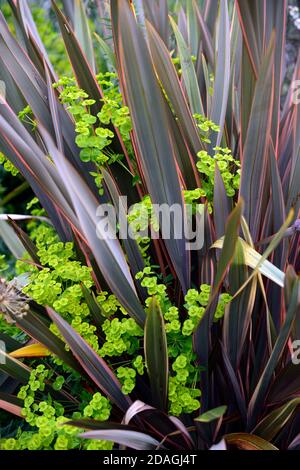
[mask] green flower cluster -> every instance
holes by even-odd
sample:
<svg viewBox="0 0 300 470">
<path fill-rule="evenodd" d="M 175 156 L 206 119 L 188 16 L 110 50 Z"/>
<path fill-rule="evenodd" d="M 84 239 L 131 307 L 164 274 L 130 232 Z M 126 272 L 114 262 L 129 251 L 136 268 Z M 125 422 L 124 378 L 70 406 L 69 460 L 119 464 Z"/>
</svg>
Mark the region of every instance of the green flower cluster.
<svg viewBox="0 0 300 470">
<path fill-rule="evenodd" d="M 102 291 L 97 297 L 98 302 L 101 307 L 102 313 L 108 318 L 116 314 L 117 314 L 119 310 L 123 315 L 127 315 L 126 311 L 121 305 L 115 296 L 105 291 Z"/>
<path fill-rule="evenodd" d="M 36 267 L 20 261 L 17 263 L 18 273 L 32 271 L 28 285 L 23 288 L 23 292 L 39 304 L 51 306 L 66 319 L 87 342 L 93 347 L 97 353 L 99 349 L 98 338 L 96 334 L 96 327 L 88 323 L 89 309 L 85 301 L 81 286 L 82 282 L 88 289 L 94 285 L 91 276 L 91 269 L 75 260 L 75 254 L 73 244 L 69 242 L 63 243 L 59 241 L 52 227 L 44 225 L 39 225 L 34 231 L 32 236 L 37 247 L 37 254 L 44 269 L 38 270 Z M 58 336 L 60 335 L 56 326 L 53 323 L 49 329 Z"/>
<path fill-rule="evenodd" d="M 117 376 L 122 384 L 122 392 L 126 395 L 130 394 L 133 390 L 135 387 L 136 381 L 135 383 L 136 375 L 136 370 L 132 368 L 128 367 L 124 367 L 122 366 L 117 368 Z"/>
<path fill-rule="evenodd" d="M 99 344 L 98 337 L 96 334 L 97 328 L 95 325 L 91 325 L 88 321 L 83 321 L 81 317 L 78 315 L 70 322 L 72 327 L 77 331 L 93 349 L 95 352 L 99 353 Z M 58 336 L 60 336 L 59 332 L 56 326 L 52 323 L 50 330 Z M 80 304 L 85 306 L 87 304 Z"/>
<path fill-rule="evenodd" d="M 183 413 L 190 413 L 200 408 L 200 404 L 199 398 L 201 395 L 201 391 L 196 387 L 197 379 L 199 379 L 199 366 L 195 366 L 196 356 L 193 351 L 192 338 L 191 336 L 187 337 L 183 335 L 181 331 L 176 332 L 167 333 L 168 351 L 171 362 L 171 369 L 175 375 L 169 376 L 169 391 L 168 395 L 169 405 L 169 412 L 174 415 L 178 416 Z"/>
<path fill-rule="evenodd" d="M 177 307 L 173 306 L 171 306 L 164 314 L 164 318 L 166 321 L 165 325 L 165 329 L 167 333 L 179 333 L 181 329 L 181 324 L 179 318 L 179 311 Z"/>
<path fill-rule="evenodd" d="M 49 395 L 47 401 L 41 401 L 38 405 L 35 401 L 35 395 L 40 392 L 45 392 L 46 382 L 49 382 L 53 375 L 53 371 L 49 370 L 42 363 L 36 367 L 38 368 L 32 370 L 29 379 L 28 384 L 21 387 L 17 397 L 23 400 L 24 405 L 22 413 L 28 423 L 32 426 L 36 426 L 36 421 L 39 416 L 39 412 L 47 418 L 50 419 L 55 416 L 62 416 L 63 410 L 56 405 L 60 404 L 53 403 Z"/>
<path fill-rule="evenodd" d="M 232 296 L 230 294 L 226 293 L 222 293 L 219 297 L 218 303 L 214 316 L 214 321 L 217 321 L 223 317 L 225 312 L 225 308 L 228 303 L 232 300 Z"/>
<path fill-rule="evenodd" d="M 128 107 L 122 105 L 122 95 L 120 92 L 118 82 L 117 83 L 118 77 L 116 73 L 108 72 L 104 73 L 101 73 L 96 76 L 97 80 L 103 91 L 104 96 L 102 100 L 103 104 L 101 110 L 97 115 L 101 123 L 108 126 L 110 123 L 119 130 L 122 139 L 129 153 L 132 153 L 130 134 L 132 130 L 132 124 Z"/>
<path fill-rule="evenodd" d="M 196 387 L 197 379 L 199 379 L 199 367 L 194 365 L 195 364 L 196 356 L 193 352 L 192 341 L 192 337 L 186 338 L 179 333 L 175 339 L 173 335 L 173 341 L 168 340 L 170 344 L 169 353 L 175 359 L 172 364 L 171 369 L 175 375 L 170 376 L 169 381 L 169 391 L 168 395 L 169 403 L 169 412 L 177 417 L 183 413 L 191 413 L 200 408 L 200 401 L 201 391 Z"/>
<path fill-rule="evenodd" d="M 175 378 L 179 381 L 177 382 L 186 383 L 187 380 L 190 374 L 190 372 L 192 372 L 194 368 L 192 366 L 192 370 L 190 364 L 186 355 L 182 354 L 180 354 L 173 363 L 172 368 L 176 373 L 176 374 Z"/>
<path fill-rule="evenodd" d="M 38 365 L 37 368 L 32 370 L 28 384 L 22 387 L 19 392 L 18 397 L 22 399 L 24 403 L 22 412 L 26 421 L 33 430 L 25 431 L 19 428 L 16 437 L 0 440 L 0 450 L 60 450 L 83 449 L 92 450 L 96 449 L 111 450 L 113 446 L 113 442 L 103 441 L 84 441 L 78 437 L 79 433 L 83 431 L 78 428 L 66 425 L 70 418 L 64 416 L 64 407 L 58 402 L 52 399 L 50 380 L 53 376 L 53 372 L 46 369 L 44 365 Z M 73 412 L 71 418 L 75 419 L 90 418 L 105 421 L 109 418 L 111 410 L 111 405 L 108 399 L 107 399 L 98 392 L 93 395 L 91 400 L 83 409 L 83 414 L 79 411 Z M 64 382 L 63 376 L 58 376 L 52 384 L 53 390 L 60 390 Z M 46 380 L 48 384 L 46 391 L 45 384 Z"/>
<path fill-rule="evenodd" d="M 145 366 L 143 356 L 138 354 L 132 362 L 133 367 L 134 367 L 139 375 L 143 375 L 144 373 Z"/>
<path fill-rule="evenodd" d="M 205 207 L 204 203 L 201 203 L 201 198 L 206 198 L 206 191 L 202 188 L 197 188 L 193 190 L 184 190 L 183 193 L 184 199 L 186 206 L 187 213 L 189 216 L 197 214 L 197 213 L 203 215 Z M 211 205 L 208 201 L 208 210 L 211 210 Z"/>
<path fill-rule="evenodd" d="M 148 254 L 148 250 L 150 245 L 150 238 L 148 235 L 148 230 L 150 226 L 155 232 L 159 232 L 159 225 L 153 209 L 153 206 L 149 195 L 146 195 L 141 201 L 131 206 L 129 213 L 127 217 L 129 228 L 134 235 L 138 245 L 141 253 L 147 265 L 151 264 L 150 263 L 150 258 Z"/>
<path fill-rule="evenodd" d="M 191 413 L 199 409 L 201 405 L 199 399 L 197 399 L 201 396 L 201 392 L 199 389 L 185 386 L 175 377 L 169 377 L 169 389 L 168 398 L 170 403 L 169 410 L 170 414 L 175 416 L 179 416 L 183 413 Z"/>
<path fill-rule="evenodd" d="M 114 446 L 114 443 L 110 441 L 98 440 L 91 440 L 84 444 L 84 449 L 87 450 L 108 450 L 112 450 Z"/>
<path fill-rule="evenodd" d="M 161 306 L 164 310 L 170 306 L 171 304 L 166 293 L 166 285 L 158 283 L 158 279 L 156 275 L 151 266 L 146 266 L 144 270 L 136 274 L 136 279 L 141 281 L 141 286 L 147 289 L 147 292 L 149 297 L 146 301 L 146 306 L 148 307 L 151 301 L 153 296 L 156 296 L 159 301 Z"/>
<path fill-rule="evenodd" d="M 54 424 L 51 422 L 47 423 L 47 419 L 43 423 L 44 427 L 37 432 L 19 430 L 15 438 L 9 438 L 0 440 L 0 450 L 72 450 L 76 449 L 93 450 L 113 450 L 113 442 L 100 440 L 92 440 L 85 442 L 76 436 L 83 430 L 75 427 L 67 426 L 63 426 L 69 421 L 62 417 L 61 417 L 56 420 Z M 51 436 L 45 440 L 44 434 Z M 50 440 L 52 435 L 54 435 L 54 439 Z"/>
<path fill-rule="evenodd" d="M 141 285 L 147 289 L 149 297 L 150 296 L 157 296 L 162 300 L 166 300 L 166 286 L 163 284 L 158 283 L 158 280 L 156 276 L 148 276 L 150 277 L 146 277 L 142 280 Z M 148 306 L 148 302 L 146 305 Z"/>
<path fill-rule="evenodd" d="M 165 328 L 167 333 L 176 333 L 180 332 L 181 326 L 179 318 L 179 312 L 178 308 L 172 305 L 166 291 L 168 287 L 164 284 L 160 283 L 155 273 L 151 267 L 147 266 L 144 270 L 136 274 L 136 279 L 141 281 L 141 286 L 146 288 L 149 297 L 147 298 L 145 303 L 148 308 L 154 295 L 157 299 L 162 309 L 163 314 L 165 322 Z"/>
<path fill-rule="evenodd" d="M 93 395 L 91 400 L 87 406 L 83 410 L 83 415 L 85 418 L 94 419 L 100 421 L 107 421 L 110 416 L 112 406 L 109 400 L 98 392 Z"/>
<path fill-rule="evenodd" d="M 27 203 L 26 208 L 29 212 L 30 209 L 30 213 L 35 216 L 45 216 L 46 214 L 45 210 L 41 207 L 39 201 L 37 197 L 34 197 Z M 31 223 L 33 229 L 38 227 L 39 226 L 40 226 L 38 222 L 34 220 L 29 222 L 28 223 L 27 227 L 31 228 Z M 31 234 L 31 239 L 32 237 L 32 232 Z"/>
<path fill-rule="evenodd" d="M 133 355 L 140 347 L 140 340 L 143 336 L 143 331 L 133 318 L 124 318 L 120 320 L 116 317 L 111 320 L 105 320 L 102 326 L 102 329 L 106 340 L 99 352 L 100 356 L 104 357 L 107 356 L 111 357 L 120 356 L 125 352 L 129 355 Z"/>
<path fill-rule="evenodd" d="M 239 187 L 240 179 L 240 162 L 232 156 L 230 149 L 226 148 L 217 147 L 213 149 L 217 152 L 212 158 L 204 149 L 197 153 L 199 160 L 196 165 L 202 177 L 202 188 L 205 192 L 209 202 L 213 201 L 215 165 L 217 163 L 223 180 L 227 195 L 230 197 L 234 196 L 236 191 Z"/>
<path fill-rule="evenodd" d="M 160 304 L 165 322 L 165 327 L 167 338 L 168 352 L 171 370 L 176 374 L 169 377 L 169 392 L 168 396 L 170 413 L 177 416 L 183 413 L 190 413 L 196 410 L 200 407 L 200 401 L 196 399 L 200 397 L 201 393 L 195 386 L 199 368 L 194 366 L 196 357 L 193 351 L 191 332 L 188 336 L 183 334 L 183 329 L 181 325 L 179 309 L 170 302 L 166 292 L 166 285 L 159 283 L 157 277 L 151 267 L 146 267 L 143 271 L 137 274 L 136 278 L 141 281 L 141 285 L 146 288 L 149 296 L 146 300 L 147 307 L 155 295 Z"/>
<path fill-rule="evenodd" d="M 200 114 L 194 114 L 193 116 L 196 122 L 196 126 L 198 127 L 200 133 L 200 137 L 202 141 L 207 143 L 211 143 L 211 141 L 209 138 L 210 133 L 213 132 L 219 132 L 220 128 L 213 121 L 209 120 L 204 116 Z"/>
<path fill-rule="evenodd" d="M 74 78 L 64 77 L 54 84 L 54 88 L 63 87 L 60 91 L 60 99 L 62 103 L 66 104 L 75 121 L 75 130 L 77 134 L 76 141 L 77 146 L 81 149 L 80 154 L 81 161 L 95 163 L 97 171 L 90 174 L 94 177 L 100 194 L 103 194 L 101 167 L 105 164 L 109 164 L 122 159 L 124 155 L 119 155 L 111 154 L 108 148 L 114 137 L 114 133 L 109 127 L 113 126 L 118 129 L 127 151 L 131 154 L 132 150 L 130 138 L 130 134 L 132 126 L 128 108 L 122 105 L 122 96 L 117 85 L 112 81 L 117 79 L 117 75 L 111 72 L 108 72 L 100 74 L 96 77 L 100 86 L 102 87 L 103 95 L 101 111 L 95 116 L 92 114 L 91 107 L 96 104 L 95 100 L 89 98 L 88 94 L 77 86 Z"/>
<path fill-rule="evenodd" d="M 193 205 L 195 202 L 196 201 L 203 197 L 206 197 L 206 193 L 204 189 L 200 188 L 197 188 L 193 190 L 185 190 L 183 191 L 184 199 L 186 204 Z"/>
<path fill-rule="evenodd" d="M 114 135 L 112 131 L 97 124 L 97 117 L 92 115 L 90 109 L 96 102 L 94 99 L 89 99 L 88 94 L 77 86 L 74 78 L 64 77 L 52 86 L 55 88 L 63 86 L 63 88 L 60 92 L 60 99 L 63 103 L 68 105 L 67 108 L 74 118 L 76 126 L 75 130 L 77 134 L 76 141 L 77 146 L 82 149 L 80 153 L 81 161 L 88 162 L 92 161 L 100 167 L 110 159 L 102 150 L 111 144 Z"/>
<path fill-rule="evenodd" d="M 81 305 L 81 301 L 83 294 L 79 283 L 83 283 L 88 289 L 93 285 L 90 268 L 81 265 L 80 262 L 74 260 L 75 254 L 73 248 L 73 243 L 68 243 L 56 242 L 47 247 L 43 246 L 38 249 L 37 254 L 43 267 L 41 271 L 36 270 L 31 276 L 29 285 L 24 288 L 22 291 L 32 298 L 38 303 L 43 305 L 47 304 L 52 306 L 61 313 L 67 313 L 72 316 L 78 315 L 83 316 L 88 316 L 88 309 L 86 305 Z"/>
<path fill-rule="evenodd" d="M 59 241 L 59 237 L 53 228 L 48 225 L 44 224 L 37 223 L 36 221 L 33 221 L 32 224 L 27 226 L 30 233 L 30 237 L 35 243 L 38 250 L 51 246 L 53 243 L 57 243 Z M 27 208 L 28 210 L 36 204 L 36 197 L 28 203 Z M 34 215 L 36 215 L 36 211 L 39 211 L 39 209 L 32 209 L 31 212 Z"/>
<path fill-rule="evenodd" d="M 26 124 L 31 127 L 32 131 L 35 131 L 37 127 L 37 123 L 35 119 L 32 111 L 29 105 L 28 104 L 25 108 L 18 113 L 18 118 L 25 124 Z"/>
<path fill-rule="evenodd" d="M 141 285 L 147 289 L 149 297 L 146 301 L 147 307 L 153 296 L 156 296 L 160 303 L 165 321 L 165 328 L 167 336 L 168 352 L 171 363 L 171 368 L 177 374 L 170 377 L 169 394 L 170 412 L 175 415 L 179 415 L 186 412 L 189 413 L 201 407 L 198 399 L 201 394 L 200 390 L 195 387 L 199 370 L 199 366 L 195 367 L 193 364 L 197 358 L 193 352 L 192 339 L 192 334 L 203 315 L 208 304 L 211 291 L 211 286 L 206 284 L 202 284 L 199 291 L 195 289 L 190 289 L 185 296 L 185 302 L 184 306 L 187 311 L 188 318 L 183 321 L 183 325 L 181 324 L 179 308 L 172 305 L 167 295 L 165 284 L 159 284 L 158 279 L 151 267 L 146 267 L 143 271 L 137 274 L 136 278 L 141 281 Z M 226 293 L 221 293 L 214 317 L 215 321 L 221 318 L 224 314 L 226 304 L 231 300 L 231 296 Z"/>
<path fill-rule="evenodd" d="M 202 317 L 205 311 L 205 307 L 209 304 L 208 303 L 211 291 L 211 286 L 206 284 L 202 284 L 199 292 L 195 289 L 190 289 L 187 293 L 185 297 L 185 303 L 184 305 L 187 310 L 188 315 L 188 319 L 184 321 L 182 329 L 182 334 L 185 336 L 189 336 L 193 333 L 195 329 Z M 219 297 L 218 304 L 214 316 L 214 320 L 217 321 L 224 316 L 225 308 L 226 304 L 230 302 L 231 298 L 232 298 L 230 294 L 226 293 L 222 293 Z"/>
<path fill-rule="evenodd" d="M 65 318 L 80 335 L 90 344 L 94 351 L 102 355 L 114 356 L 125 351 L 131 343 L 130 351 L 134 351 L 139 345 L 138 337 L 142 336 L 142 331 L 132 319 L 113 320 L 104 322 L 103 331 L 106 336 L 106 341 L 100 350 L 96 326 L 90 323 L 90 315 L 88 306 L 84 300 L 81 286 L 83 282 L 89 289 L 93 284 L 89 268 L 74 260 L 75 255 L 72 243 L 59 243 L 57 236 L 51 227 L 41 224 L 30 233 L 38 249 L 37 253 L 43 266 L 42 271 L 31 266 L 32 273 L 29 284 L 22 291 L 42 305 L 48 305 L 52 307 Z M 114 295 L 104 291 L 98 294 L 97 299 L 102 312 L 108 318 L 117 314 L 127 315 L 126 311 L 120 304 Z M 27 271 L 30 266 L 23 262 L 18 262 L 18 272 Z M 57 325 L 51 324 L 50 328 L 53 333 L 61 338 Z M 61 364 L 58 358 L 54 359 L 57 364 Z"/>
<path fill-rule="evenodd" d="M 159 225 L 156 216 L 154 212 L 153 206 L 149 195 L 146 195 L 140 202 L 135 204 L 131 206 L 130 211 L 128 217 L 128 221 L 133 232 L 135 233 L 139 231 L 145 231 L 149 225 L 152 225 L 154 231 L 157 232 L 159 229 Z"/>
<path fill-rule="evenodd" d="M 181 329 L 181 324 L 179 318 L 179 312 L 178 308 L 172 305 L 166 292 L 167 286 L 164 284 L 158 282 L 158 279 L 151 267 L 147 266 L 143 271 L 137 273 L 136 278 L 137 280 L 141 280 L 141 286 L 146 288 L 149 297 L 145 300 L 146 307 L 150 307 L 149 306 L 152 300 L 153 296 L 155 296 L 159 302 L 162 309 L 163 314 L 165 322 L 165 329 L 168 334 L 179 333 Z"/>
<path fill-rule="evenodd" d="M 13 176 L 17 176 L 19 173 L 18 169 L 8 160 L 2 152 L 0 152 L 0 164 L 4 166 L 2 167 L 9 173 Z"/>
</svg>

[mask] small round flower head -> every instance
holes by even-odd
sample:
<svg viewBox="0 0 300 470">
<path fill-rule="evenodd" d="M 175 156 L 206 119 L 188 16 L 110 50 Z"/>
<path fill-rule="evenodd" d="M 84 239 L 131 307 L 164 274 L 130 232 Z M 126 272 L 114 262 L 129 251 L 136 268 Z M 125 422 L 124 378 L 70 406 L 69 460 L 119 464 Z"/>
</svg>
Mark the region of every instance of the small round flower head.
<svg viewBox="0 0 300 470">
<path fill-rule="evenodd" d="M 26 315 L 29 309 L 28 298 L 23 294 L 20 291 L 17 287 L 15 279 L 9 282 L 7 282 L 4 278 L 0 278 L 0 311 L 8 323 L 15 323 L 19 319 Z"/>
</svg>

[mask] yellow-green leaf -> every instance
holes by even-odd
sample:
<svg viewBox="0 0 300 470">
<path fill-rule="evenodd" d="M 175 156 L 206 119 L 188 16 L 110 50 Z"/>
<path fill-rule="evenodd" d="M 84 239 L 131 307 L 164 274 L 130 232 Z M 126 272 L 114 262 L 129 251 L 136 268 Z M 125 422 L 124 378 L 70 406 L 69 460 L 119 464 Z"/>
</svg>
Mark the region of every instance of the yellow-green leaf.
<svg viewBox="0 0 300 470">
<path fill-rule="evenodd" d="M 44 346 L 38 343 L 35 343 L 16 350 L 10 353 L 10 356 L 15 358 L 34 357 L 41 357 L 48 356 L 50 355 L 50 351 Z"/>
<path fill-rule="evenodd" d="M 215 420 L 220 418 L 226 413 L 227 407 L 228 406 L 221 406 L 216 408 L 215 408 L 208 411 L 200 415 L 199 417 L 195 418 L 195 421 L 203 422 L 204 423 L 208 423 Z"/>
</svg>

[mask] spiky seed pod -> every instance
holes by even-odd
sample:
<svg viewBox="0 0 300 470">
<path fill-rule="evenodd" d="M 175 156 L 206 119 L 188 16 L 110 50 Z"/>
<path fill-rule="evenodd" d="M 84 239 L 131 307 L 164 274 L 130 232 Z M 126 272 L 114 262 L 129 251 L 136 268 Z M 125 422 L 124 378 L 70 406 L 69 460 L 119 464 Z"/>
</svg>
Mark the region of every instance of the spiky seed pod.
<svg viewBox="0 0 300 470">
<path fill-rule="evenodd" d="M 29 299 L 17 288 L 17 284 L 15 280 L 8 282 L 3 278 L 0 278 L 0 311 L 8 323 L 16 323 L 16 321 L 26 315 L 29 309 Z"/>
</svg>

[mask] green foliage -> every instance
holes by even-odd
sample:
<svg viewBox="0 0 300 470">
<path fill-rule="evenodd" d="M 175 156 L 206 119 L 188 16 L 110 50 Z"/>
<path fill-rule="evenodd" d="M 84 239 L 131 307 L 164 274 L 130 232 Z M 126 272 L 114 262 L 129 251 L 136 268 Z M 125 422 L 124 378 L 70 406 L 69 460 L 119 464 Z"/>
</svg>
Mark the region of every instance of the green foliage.
<svg viewBox="0 0 300 470">
<path fill-rule="evenodd" d="M 115 296 L 105 291 L 100 291 L 102 292 L 98 294 L 97 299 L 102 311 L 105 316 L 110 317 L 115 314 L 119 311 L 124 315 L 128 314 L 118 301 Z"/>
<path fill-rule="evenodd" d="M 86 418 L 92 418 L 101 421 L 106 421 L 109 419 L 111 411 L 111 405 L 108 399 L 104 397 L 101 393 L 97 392 L 93 396 L 90 402 L 84 407 L 83 412 L 83 416 Z"/>
<path fill-rule="evenodd" d="M 87 442 L 83 441 L 78 437 L 79 429 L 74 427 L 66 425 L 70 419 L 91 418 L 101 421 L 106 421 L 110 418 L 111 406 L 110 401 L 99 393 L 95 393 L 89 401 L 81 405 L 82 411 L 73 411 L 69 417 L 65 416 L 66 411 L 61 403 L 53 398 L 53 393 L 51 389 L 55 391 L 61 390 L 65 381 L 64 376 L 56 376 L 52 384 L 50 381 L 54 379 L 54 372 L 41 364 L 32 370 L 28 384 L 21 387 L 18 396 L 23 402 L 22 413 L 31 430 L 23 431 L 20 427 L 15 438 L 0 439 L 0 450 L 49 450 L 94 449 L 111 450 L 113 445 L 111 442 L 103 441 L 95 441 Z"/>
<path fill-rule="evenodd" d="M 6 256 L 4 255 L 0 255 L 0 272 L 6 271 L 8 267 L 8 265 L 6 261 Z"/>
<path fill-rule="evenodd" d="M 183 380 L 179 381 L 177 377 L 170 377 L 169 382 L 169 392 L 168 397 L 170 402 L 170 406 L 169 410 L 170 414 L 175 416 L 179 416 L 183 413 L 192 413 L 200 408 L 200 402 L 198 398 L 202 395 L 199 389 L 187 387 L 183 384 Z"/>
<path fill-rule="evenodd" d="M 120 380 L 122 384 L 122 390 L 125 395 L 130 394 L 133 390 L 135 386 L 136 371 L 132 368 L 126 367 L 121 367 L 123 366 L 117 368 L 117 376 Z"/>
<path fill-rule="evenodd" d="M 130 355 L 134 354 L 139 348 L 139 338 L 143 336 L 143 331 L 132 318 L 128 319 L 124 318 L 120 321 L 117 317 L 110 320 L 105 320 L 102 327 L 106 339 L 100 351 L 100 355 L 103 357 L 108 356 L 121 356 L 125 352 Z"/>
<path fill-rule="evenodd" d="M 139 375 L 143 375 L 144 374 L 144 370 L 145 366 L 144 360 L 142 355 L 137 355 L 133 361 L 132 362 L 133 367 L 134 367 Z"/>
<path fill-rule="evenodd" d="M 202 141 L 206 143 L 211 143 L 211 141 L 209 138 L 210 133 L 213 132 L 219 132 L 220 128 L 214 123 L 210 120 L 209 120 L 204 116 L 200 114 L 194 114 L 193 116 L 196 122 L 196 125 L 199 130 L 201 138 Z"/>
<path fill-rule="evenodd" d="M 77 86 L 75 81 L 73 78 L 63 77 L 54 86 L 55 88 L 60 87 L 64 87 L 60 93 L 60 100 L 67 105 L 67 108 L 74 118 L 76 123 L 76 133 L 78 134 L 76 138 L 76 144 L 82 149 L 80 154 L 81 160 L 87 162 L 92 161 L 101 166 L 108 160 L 108 156 L 104 154 L 103 149 L 111 144 L 111 140 L 114 135 L 109 129 L 93 126 L 97 122 L 97 118 L 90 113 L 90 108 L 96 101 L 88 98 L 88 94 Z"/>
<path fill-rule="evenodd" d="M 130 134 L 132 127 L 128 107 L 122 105 L 122 97 L 117 82 L 117 74 L 110 72 L 98 74 L 96 78 L 103 91 L 103 95 L 101 111 L 95 117 L 92 113 L 92 107 L 97 102 L 93 99 L 90 99 L 87 93 L 76 85 L 75 79 L 67 77 L 63 77 L 53 86 L 60 89 L 60 101 L 66 105 L 68 110 L 72 115 L 75 121 L 75 130 L 77 134 L 76 141 L 77 146 L 81 148 L 80 157 L 83 162 L 92 162 L 96 164 L 97 172 L 90 172 L 94 178 L 100 194 L 103 194 L 101 167 L 106 164 L 110 164 L 122 160 L 123 155 L 112 154 L 109 147 L 115 134 L 108 126 L 111 125 L 118 129 L 128 153 L 132 153 Z"/>
<path fill-rule="evenodd" d="M 65 75 L 71 73 L 71 69 L 69 61 L 67 60 L 67 56 L 63 41 L 61 36 L 55 27 L 53 21 L 53 17 L 51 18 L 48 11 L 42 6 L 40 7 L 33 2 L 31 9 L 33 17 L 42 41 L 48 53 L 49 58 L 56 72 L 61 75 Z"/>
<path fill-rule="evenodd" d="M 34 120 L 34 115 L 29 105 L 27 105 L 24 109 L 19 112 L 18 115 L 19 119 L 25 124 L 27 124 L 31 127 L 32 131 L 35 131 L 37 127 L 37 123 L 35 119 Z"/>
<path fill-rule="evenodd" d="M 216 147 L 214 158 L 208 155 L 207 151 L 203 150 L 197 154 L 199 159 L 197 163 L 197 169 L 203 178 L 202 181 L 203 189 L 208 200 L 211 202 L 213 201 L 213 193 L 215 169 L 216 161 L 223 180 L 227 195 L 230 197 L 234 196 L 239 187 L 240 179 L 240 162 L 233 157 L 230 149 L 226 148 Z"/>
<path fill-rule="evenodd" d="M 201 284 L 199 292 L 195 289 L 190 289 L 187 293 L 185 297 L 185 303 L 184 305 L 187 310 L 188 315 L 188 319 L 184 321 L 182 332 L 183 336 L 188 336 L 192 334 L 199 323 L 205 311 L 205 308 L 208 304 L 211 291 L 211 286 L 205 284 Z M 224 315 L 226 305 L 231 301 L 232 296 L 227 293 L 221 293 L 214 316 L 214 320 L 217 321 L 223 317 Z"/>
<path fill-rule="evenodd" d="M 119 89 L 118 77 L 116 73 L 108 72 L 104 73 L 101 73 L 96 76 L 98 82 L 102 89 L 104 94 L 102 101 L 103 102 L 101 110 L 97 115 L 101 123 L 105 125 L 113 124 L 114 127 L 118 129 L 128 152 L 132 154 L 132 149 L 130 137 L 130 133 L 132 130 L 132 125 L 129 113 L 129 109 L 127 106 L 123 106 L 123 99 Z"/>
<path fill-rule="evenodd" d="M 0 152 L 0 164 L 4 166 L 2 167 L 13 176 L 17 176 L 19 173 L 18 169 L 8 160 L 2 152 Z"/>
<path fill-rule="evenodd" d="M 161 283 L 159 285 L 157 275 L 155 274 L 154 267 L 146 267 L 143 271 L 136 274 L 136 279 L 141 281 L 141 286 L 146 288 L 149 297 L 146 300 L 146 306 L 148 307 L 152 297 L 156 296 L 160 304 L 163 309 L 163 311 L 167 308 L 171 306 L 171 304 L 166 293 L 167 287 L 166 285 Z"/>
<path fill-rule="evenodd" d="M 56 1 L 49 10 L 37 8 L 37 2 L 28 2 L 45 48 L 39 46 L 25 5 L 14 19 L 6 4 L 3 9 L 9 25 L 0 20 L 2 48 L 3 76 L 8 78 L 9 106 L 0 106 L 0 158 L 6 179 L 19 173 L 6 156 L 25 174 L 34 194 L 41 196 L 41 208 L 36 197 L 27 204 L 27 193 L 21 208 L 33 215 L 50 217 L 52 226 L 34 220 L 20 223 L 36 247 L 36 265 L 27 253 L 17 264 L 16 273 L 30 273 L 29 282 L 21 293 L 19 287 L 12 292 L 17 302 L 12 304 L 1 294 L 0 331 L 11 336 L 22 346 L 30 339 L 43 342 L 58 355 L 48 354 L 38 362 L 24 347 L 18 362 L 8 355 L 6 366 L 0 365 L 0 392 L 7 392 L 6 374 L 26 384 L 4 396 L 12 406 L 22 400 L 22 418 L 14 417 L 0 440 L 0 449 L 32 450 L 113 449 L 114 443 L 78 438 L 84 420 L 102 421 L 101 429 L 109 429 L 118 445 L 124 416 L 133 399 L 160 408 L 141 413 L 133 424 L 149 436 L 137 444 L 148 450 L 150 436 L 169 449 L 185 449 L 191 432 L 190 448 L 207 449 L 224 438 L 232 447 L 297 448 L 299 429 L 299 372 L 291 359 L 291 345 L 298 332 L 299 288 L 298 264 L 299 170 L 297 118 L 292 89 L 287 90 L 287 100 L 279 95 L 283 83 L 285 14 L 283 2 L 268 2 L 268 13 L 260 1 L 255 9 L 249 7 L 251 0 L 220 2 L 216 12 L 214 2 L 164 2 L 169 9 L 158 8 L 157 2 L 147 2 L 147 41 L 142 30 L 141 2 L 135 2 L 136 16 L 129 2 L 99 1 L 96 7 L 77 2 L 67 2 L 69 25 Z M 146 267 L 134 277 L 141 263 L 134 243 L 97 238 L 94 216 L 97 200 L 115 204 L 112 192 L 103 182 L 104 167 L 112 178 L 114 194 L 126 195 L 133 206 L 128 218 Z M 205 213 L 204 245 L 191 253 L 176 236 L 164 240 L 154 213 L 154 202 L 171 206 L 174 202 L 196 215 Z M 23 317 L 24 333 L 4 320 L 18 309 L 32 318 L 55 322 L 41 332 Z M 93 56 L 91 34 L 96 29 L 102 39 L 95 53 L 102 73 L 87 65 Z M 50 81 L 56 80 L 55 74 L 45 75 L 44 62 L 52 62 L 60 78 L 49 94 Z M 258 269 L 273 282 L 258 282 L 254 260 L 266 260 Z M 186 24 L 186 32 L 170 36 L 169 18 L 176 33 L 179 20 Z M 94 177 L 101 199 L 86 185 L 90 173 Z M 202 409 L 203 423 L 216 418 L 216 424 L 192 426 Z M 69 161 L 68 172 L 57 165 L 62 152 Z M 149 307 L 156 304 L 159 321 L 150 322 Z M 76 247 L 71 238 L 58 239 L 63 227 L 65 236 L 76 233 Z M 156 231 L 156 241 L 143 232 L 150 228 Z M 140 403 L 134 403 L 131 412 L 138 416 Z M 0 257 L 0 271 L 6 269 L 6 261 Z M 156 395 L 163 389 L 162 407 Z M 15 194 L 8 184 L 8 199 Z M 28 246 L 28 239 L 21 233 L 20 238 Z M 68 426 L 69 420 L 76 420 L 75 427 Z M 167 417 L 166 411 L 182 421 Z M 230 207 L 238 206 L 230 216 Z M 40 307 L 49 306 L 58 313 Z M 111 428 L 118 420 L 118 430 Z M 129 445 L 138 446 L 133 438 Z"/>
<path fill-rule="evenodd" d="M 160 284 L 155 273 L 150 267 L 146 267 L 142 272 L 137 274 L 137 279 L 141 280 L 141 285 L 146 288 L 149 296 L 146 300 L 146 305 L 149 305 L 154 295 L 157 298 L 161 306 L 165 322 L 165 328 L 167 335 L 167 339 L 168 351 L 172 370 L 175 375 L 170 377 L 168 398 L 169 402 L 169 410 L 171 414 L 178 416 L 183 413 L 190 413 L 196 410 L 200 407 L 200 401 L 196 399 L 202 394 L 196 386 L 199 369 L 195 362 L 196 356 L 193 351 L 191 334 L 195 327 L 196 321 L 193 324 L 192 330 L 187 333 L 186 322 L 190 321 L 186 319 L 182 325 L 178 308 L 172 304 L 166 292 L 167 288 L 165 284 Z M 187 301 L 191 299 L 192 289 L 187 294 Z"/>
<path fill-rule="evenodd" d="M 24 287 L 23 292 L 41 305 L 47 305 L 52 307 L 71 323 L 74 328 L 93 346 L 96 351 L 99 351 L 98 339 L 95 333 L 96 327 L 88 323 L 86 319 L 89 315 L 89 310 L 84 298 L 83 292 L 81 286 L 83 283 L 88 289 L 94 285 L 91 276 L 91 269 L 77 261 L 72 242 L 61 243 L 52 228 L 43 224 L 33 228 L 32 237 L 36 244 L 37 248 L 37 254 L 44 269 L 39 269 L 34 266 L 28 264 L 20 261 L 17 263 L 18 273 L 32 271 L 28 285 Z M 57 329 L 53 324 L 51 328 L 54 333 L 58 335 Z"/>
<path fill-rule="evenodd" d="M 154 232 L 158 232 L 159 228 L 157 219 L 155 215 L 152 203 L 149 195 L 146 195 L 140 202 L 136 203 L 131 207 L 127 217 L 128 223 L 130 229 L 134 235 L 146 265 L 150 265 L 150 258 L 148 252 L 151 240 L 149 236 L 145 235 L 150 227 Z"/>
<path fill-rule="evenodd" d="M 3 315 L 0 312 L 0 332 L 1 332 L 8 335 L 13 338 L 19 335 L 22 331 L 12 323 L 8 323 L 5 319 Z"/>
</svg>

